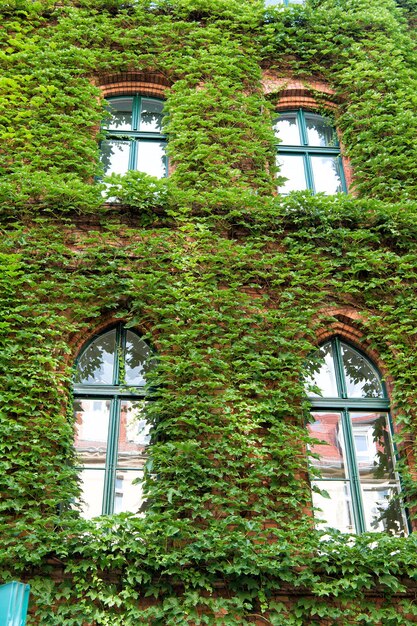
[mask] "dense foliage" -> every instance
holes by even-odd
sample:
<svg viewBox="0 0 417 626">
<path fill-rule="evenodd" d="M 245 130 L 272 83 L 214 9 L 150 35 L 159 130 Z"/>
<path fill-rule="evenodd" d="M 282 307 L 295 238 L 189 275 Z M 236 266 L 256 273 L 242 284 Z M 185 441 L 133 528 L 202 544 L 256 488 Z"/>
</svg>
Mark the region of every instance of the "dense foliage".
<svg viewBox="0 0 417 626">
<path fill-rule="evenodd" d="M 1 576 L 4 581 L 19 577 L 31 582 L 33 601 L 29 623 L 46 626 L 215 624 L 226 626 L 260 620 L 274 625 L 335 624 L 407 625 L 417 622 L 414 598 L 417 573 L 416 540 L 373 534 L 347 538 L 338 534 L 321 539 L 312 528 L 306 455 L 308 407 L 301 382 L 306 358 L 317 344 L 317 331 L 336 323 L 336 310 L 346 308 L 358 314 L 356 323 L 394 381 L 392 399 L 409 460 L 402 473 L 411 512 L 415 496 L 413 448 L 416 429 L 415 358 L 417 257 L 416 54 L 412 28 L 416 2 L 387 0 L 308 0 L 307 5 L 264 9 L 261 2 L 229 0 L 61 0 L 3 0 L 1 7 L 0 176 L 0 322 Z M 73 426 L 71 412 L 71 371 L 80 342 L 106 320 L 122 319 L 142 332 L 158 350 L 158 363 L 149 380 L 156 393 L 150 409 L 153 422 L 152 469 L 147 477 L 148 511 L 144 518 L 126 513 L 85 521 L 70 506 L 79 492 L 73 464 Z M 303 80 L 312 76 L 327 82 L 335 92 L 337 126 L 354 171 L 355 194 L 330 197 L 297 192 L 285 198 L 275 196 L 273 109 L 280 91 L 266 99 L 261 86 L 261 68 Z M 134 174 L 113 178 L 108 193 L 122 202 L 103 205 L 97 142 L 104 107 L 97 84 L 101 75 L 132 70 L 157 71 L 171 84 L 166 102 L 170 160 L 176 165 L 168 181 L 151 180 Z"/>
</svg>

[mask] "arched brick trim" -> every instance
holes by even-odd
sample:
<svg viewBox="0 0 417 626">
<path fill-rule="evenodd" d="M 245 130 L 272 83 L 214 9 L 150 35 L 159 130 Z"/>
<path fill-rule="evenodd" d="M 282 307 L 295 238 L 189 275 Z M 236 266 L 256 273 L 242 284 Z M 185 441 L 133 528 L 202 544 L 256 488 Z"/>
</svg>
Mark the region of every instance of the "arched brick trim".
<svg viewBox="0 0 417 626">
<path fill-rule="evenodd" d="M 312 79 L 303 81 L 278 77 L 271 72 L 264 72 L 262 83 L 265 95 L 269 96 L 276 94 L 277 98 L 277 102 L 276 106 L 277 110 L 286 110 L 300 107 L 309 110 L 317 110 L 319 106 L 324 106 L 333 110 L 336 106 L 334 89 L 333 91 L 325 82 Z"/>
<path fill-rule="evenodd" d="M 126 73 L 110 74 L 104 75 L 97 78 L 97 84 L 101 90 L 103 96 L 107 97 L 140 93 L 141 95 L 160 98 L 164 98 L 166 90 L 170 87 L 170 83 L 164 77 L 159 74 L 150 72 L 124 72 Z"/>
<path fill-rule="evenodd" d="M 337 309 L 328 309 L 322 312 L 326 315 L 330 315 L 334 319 L 326 323 L 317 333 L 317 343 L 322 344 L 337 334 L 365 354 L 377 367 L 381 373 L 387 388 L 388 395 L 391 396 L 392 386 L 392 379 L 389 374 L 385 365 L 381 360 L 380 356 L 370 345 L 366 337 L 366 331 L 362 329 L 362 324 L 364 320 L 364 316 L 356 310 L 348 307 Z"/>
</svg>

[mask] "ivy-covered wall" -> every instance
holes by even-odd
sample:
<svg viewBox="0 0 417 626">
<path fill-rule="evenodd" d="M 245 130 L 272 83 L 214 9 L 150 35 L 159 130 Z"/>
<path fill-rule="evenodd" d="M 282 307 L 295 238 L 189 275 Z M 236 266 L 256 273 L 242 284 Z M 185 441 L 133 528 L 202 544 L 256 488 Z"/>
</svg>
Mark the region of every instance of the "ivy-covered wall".
<svg viewBox="0 0 417 626">
<path fill-rule="evenodd" d="M 0 346 L 0 573 L 2 581 L 22 579 L 31 583 L 32 597 L 28 623 L 45 626 L 230 625 L 251 623 L 281 625 L 349 624 L 399 626 L 417 623 L 417 549 L 415 536 L 403 539 L 375 533 L 359 536 L 329 535 L 323 539 L 313 528 L 306 458 L 308 406 L 301 381 L 306 357 L 317 347 L 319 337 L 349 323 L 377 358 L 390 384 L 399 447 L 403 450 L 403 483 L 411 518 L 416 494 L 414 455 L 417 412 L 415 335 L 417 331 L 417 54 L 414 28 L 417 12 L 416 0 L 307 0 L 306 5 L 265 9 L 259 0 L 60 0 L 3 0 L 1 5 L 0 94 Z M 84 521 L 70 506 L 79 492 L 74 468 L 71 398 L 72 365 L 83 339 L 117 318 L 136 328 L 157 348 L 158 365 L 149 376 L 156 393 L 150 408 L 153 423 L 152 470 L 145 480 L 149 506 L 145 518 L 126 513 Z M 333 91 L 333 114 L 355 179 L 350 195 L 324 196 L 300 192 L 277 197 L 272 122 L 281 89 L 265 97 L 260 78 L 266 70 L 278 78 L 325 82 Z M 99 85 L 102 77 L 125 72 L 155 72 L 171 85 L 166 92 L 166 125 L 172 174 L 162 182 L 133 174 L 114 179 L 108 195 L 122 200 L 117 204 L 104 204 L 97 149 L 103 106 Z"/>
</svg>

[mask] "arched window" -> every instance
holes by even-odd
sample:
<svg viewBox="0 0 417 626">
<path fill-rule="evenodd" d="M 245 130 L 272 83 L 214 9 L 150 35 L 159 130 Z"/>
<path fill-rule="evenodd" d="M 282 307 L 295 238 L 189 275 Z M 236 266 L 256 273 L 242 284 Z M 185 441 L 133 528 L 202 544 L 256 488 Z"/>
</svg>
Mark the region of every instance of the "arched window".
<svg viewBox="0 0 417 626">
<path fill-rule="evenodd" d="M 86 346 L 77 358 L 74 380 L 74 405 L 76 426 L 75 446 L 78 457 L 84 505 L 82 513 L 86 517 L 128 511 L 137 512 L 142 504 L 141 482 L 146 458 L 146 447 L 149 441 L 149 426 L 146 420 L 145 383 L 146 373 L 150 366 L 151 350 L 138 334 L 119 325 L 95 337 Z"/>
<path fill-rule="evenodd" d="M 346 187 L 336 130 L 323 116 L 300 109 L 296 111 L 281 112 L 276 122 L 274 128 L 276 136 L 282 142 L 277 145 L 277 164 L 280 168 L 280 174 L 288 180 L 277 190 L 284 194 L 294 191 L 309 189 L 316 193 L 334 194 L 338 192 L 346 192 Z"/>
<path fill-rule="evenodd" d="M 107 98 L 110 117 L 104 124 L 106 139 L 101 142 L 101 159 L 105 176 L 114 173 L 123 174 L 130 170 L 137 170 L 161 178 L 167 175 L 166 139 L 162 132 L 163 108 L 163 101 L 155 98 L 145 97 L 138 94 Z"/>
<path fill-rule="evenodd" d="M 319 471 L 319 478 L 313 478 L 313 505 L 319 509 L 316 516 L 318 526 L 330 526 L 346 532 L 383 531 L 396 535 L 407 534 L 407 521 L 399 502 L 400 482 L 395 469 L 395 457 L 389 413 L 389 402 L 378 370 L 364 355 L 338 337 L 334 337 L 323 345 L 309 362 L 307 387 L 312 407 L 313 422 L 308 425 L 311 436 L 320 441 L 312 446 L 312 466 Z M 316 492 L 314 488 L 327 492 L 329 499 Z"/>
</svg>

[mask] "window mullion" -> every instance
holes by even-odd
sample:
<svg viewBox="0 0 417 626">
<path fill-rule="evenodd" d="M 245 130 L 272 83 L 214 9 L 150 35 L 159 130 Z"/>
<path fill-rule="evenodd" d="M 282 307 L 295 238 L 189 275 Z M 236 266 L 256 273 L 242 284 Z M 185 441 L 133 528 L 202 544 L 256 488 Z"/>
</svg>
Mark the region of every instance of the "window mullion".
<svg viewBox="0 0 417 626">
<path fill-rule="evenodd" d="M 306 188 L 311 190 L 315 192 L 314 184 L 314 180 L 310 158 L 307 148 L 303 152 L 303 159 L 304 169 L 306 184 Z M 299 109 L 297 113 L 298 125 L 299 123 L 300 141 L 301 145 L 306 148 L 308 147 L 308 136 L 304 113 L 302 109 Z"/>
<path fill-rule="evenodd" d="M 116 327 L 116 337 L 114 358 L 113 381 L 113 385 L 117 386 L 120 385 L 120 364 L 123 357 L 123 347 L 122 343 L 123 339 L 123 330 L 120 324 Z"/>
<path fill-rule="evenodd" d="M 347 405 L 342 412 L 342 422 L 344 435 L 346 459 L 352 501 L 352 506 L 355 523 L 355 529 L 357 533 L 365 532 L 365 526 L 361 493 L 359 473 L 356 459 L 352 427 Z M 339 338 L 335 337 L 332 342 L 333 346 L 336 380 L 339 398 L 347 398 L 347 391 L 341 346 Z"/>
<path fill-rule="evenodd" d="M 103 514 L 111 514 L 114 510 L 114 495 L 115 489 L 116 467 L 118 446 L 119 432 L 120 399 L 118 397 L 114 397 L 111 402 L 110 417 L 110 422 L 108 439 L 106 464 L 105 481 L 103 497 Z"/>
<path fill-rule="evenodd" d="M 300 137 L 300 141 L 302 146 L 307 146 L 308 144 L 308 140 L 307 129 L 306 127 L 304 114 L 302 109 L 297 110 L 297 118 L 299 127 Z"/>
<path fill-rule="evenodd" d="M 346 444 L 346 453 L 349 477 L 351 486 L 352 507 L 354 514 L 356 530 L 357 533 L 361 533 L 366 531 L 366 526 L 364 514 L 364 509 L 362 499 L 360 479 L 358 466 L 355 451 L 355 445 L 353 436 L 352 425 L 349 412 L 346 408 L 343 412 L 343 425 Z"/>
<path fill-rule="evenodd" d="M 343 360 L 341 348 L 340 341 L 338 337 L 333 337 L 332 344 L 334 359 L 336 380 L 338 395 L 341 398 L 347 398 L 347 390 L 344 371 Z"/>
<path fill-rule="evenodd" d="M 311 164 L 310 155 L 306 152 L 304 156 L 304 164 L 307 187 L 307 188 L 312 190 L 315 194 L 315 189 L 313 173 Z"/>
<path fill-rule="evenodd" d="M 132 108 L 132 130 L 134 131 L 138 131 L 140 127 L 141 104 L 141 97 L 136 94 L 133 99 Z"/>
</svg>

